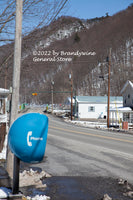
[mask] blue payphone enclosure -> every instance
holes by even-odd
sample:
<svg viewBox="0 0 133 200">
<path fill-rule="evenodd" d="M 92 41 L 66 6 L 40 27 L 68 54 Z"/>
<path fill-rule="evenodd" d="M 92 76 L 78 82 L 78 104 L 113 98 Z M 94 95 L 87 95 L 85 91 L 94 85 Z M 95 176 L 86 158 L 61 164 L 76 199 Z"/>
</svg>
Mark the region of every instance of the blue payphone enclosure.
<svg viewBox="0 0 133 200">
<path fill-rule="evenodd" d="M 29 113 L 22 116 L 15 120 L 11 127 L 9 131 L 8 138 L 8 144 L 12 152 L 13 153 L 21 160 L 25 162 L 31 163 L 38 162 L 42 161 L 43 157 L 44 157 L 47 139 L 48 129 L 48 117 L 42 114 L 36 113 Z"/>
</svg>

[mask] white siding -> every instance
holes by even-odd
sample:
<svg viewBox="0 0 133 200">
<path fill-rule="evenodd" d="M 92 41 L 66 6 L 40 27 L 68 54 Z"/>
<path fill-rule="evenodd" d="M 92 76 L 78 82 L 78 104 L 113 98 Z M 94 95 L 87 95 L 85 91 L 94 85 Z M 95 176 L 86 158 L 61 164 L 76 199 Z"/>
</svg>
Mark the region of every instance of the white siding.
<svg viewBox="0 0 133 200">
<path fill-rule="evenodd" d="M 129 107 L 133 108 L 133 90 L 129 85 L 123 95 L 123 106 L 125 107 Z"/>
<path fill-rule="evenodd" d="M 86 119 L 93 118 L 97 119 L 100 118 L 104 118 L 105 115 L 107 118 L 107 104 L 96 104 L 98 103 L 91 104 L 83 103 L 79 103 L 78 106 L 78 115 L 80 119 Z M 114 104 L 110 104 L 110 109 L 112 108 L 116 108 L 116 105 Z M 122 106 L 122 102 L 121 104 L 117 105 L 118 106 Z"/>
<path fill-rule="evenodd" d="M 105 115 L 106 115 L 106 109 L 107 105 L 105 104 L 79 104 L 79 110 L 78 108 L 79 118 L 99 118 L 102 114 L 102 116 Z M 94 110 L 93 110 L 89 108 L 94 108 Z"/>
</svg>

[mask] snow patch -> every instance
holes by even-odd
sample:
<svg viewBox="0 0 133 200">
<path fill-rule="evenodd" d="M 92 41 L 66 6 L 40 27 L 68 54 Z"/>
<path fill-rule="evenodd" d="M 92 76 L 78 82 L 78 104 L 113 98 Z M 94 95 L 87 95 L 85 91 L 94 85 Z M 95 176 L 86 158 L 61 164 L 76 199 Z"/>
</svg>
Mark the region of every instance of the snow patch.
<svg viewBox="0 0 133 200">
<path fill-rule="evenodd" d="M 29 200 L 48 200 L 51 198 L 45 195 L 38 195 L 38 192 L 35 190 L 38 188 L 45 188 L 47 187 L 46 184 L 42 184 L 42 181 L 41 180 L 46 177 L 50 177 L 50 175 L 43 171 L 40 173 L 37 171 L 35 171 L 31 169 L 29 171 L 25 170 L 21 173 L 20 174 L 20 187 L 23 187 L 32 186 L 33 184 L 34 188 L 32 190 L 32 194 L 31 196 L 27 196 L 26 199 Z"/>
<path fill-rule="evenodd" d="M 8 198 L 13 195 L 11 194 L 12 192 L 12 190 L 4 187 L 0 187 L 0 198 L 2 199 Z M 29 196 L 25 197 L 24 195 L 23 199 L 30 200 L 50 200 L 50 197 L 49 197 L 45 195 L 37 195 L 37 194 L 33 197 Z"/>
<path fill-rule="evenodd" d="M 11 190 L 7 188 L 3 187 L 0 187 L 0 198 L 8 198 L 10 193 L 11 193 Z"/>
<path fill-rule="evenodd" d="M 38 195 L 37 195 L 33 197 L 27 196 L 26 199 L 29 200 L 50 200 L 50 197 L 48 197 L 44 195 L 45 196 L 41 195 L 40 196 Z"/>
<path fill-rule="evenodd" d="M 107 123 L 103 123 L 102 121 L 102 123 L 98 122 L 82 121 L 74 121 L 73 119 L 73 121 L 66 119 L 65 121 L 76 125 L 85 127 L 96 128 L 107 128 Z"/>
<path fill-rule="evenodd" d="M 5 137 L 4 146 L 2 152 L 0 152 L 0 159 L 6 159 L 6 155 L 7 145 L 7 134 Z"/>
</svg>

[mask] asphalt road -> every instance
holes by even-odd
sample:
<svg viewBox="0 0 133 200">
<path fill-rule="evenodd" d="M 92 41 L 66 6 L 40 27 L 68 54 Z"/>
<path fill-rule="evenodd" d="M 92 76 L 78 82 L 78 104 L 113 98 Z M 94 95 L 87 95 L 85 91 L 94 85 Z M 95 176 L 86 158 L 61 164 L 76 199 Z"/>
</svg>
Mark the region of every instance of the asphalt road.
<svg viewBox="0 0 133 200">
<path fill-rule="evenodd" d="M 133 184 L 133 136 L 128 134 L 118 133 L 98 130 L 75 126 L 64 122 L 60 119 L 54 117 L 48 114 L 49 120 L 49 127 L 47 144 L 45 156 L 46 156 L 45 162 L 40 163 L 35 166 L 41 168 L 53 176 L 71 176 L 94 177 L 102 177 L 122 178 L 127 180 Z"/>
</svg>

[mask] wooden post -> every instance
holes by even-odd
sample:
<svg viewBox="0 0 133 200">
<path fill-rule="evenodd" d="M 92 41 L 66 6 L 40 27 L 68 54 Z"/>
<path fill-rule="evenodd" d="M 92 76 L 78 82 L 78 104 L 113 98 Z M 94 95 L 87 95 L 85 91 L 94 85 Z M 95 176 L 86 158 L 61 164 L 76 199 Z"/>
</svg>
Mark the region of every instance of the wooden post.
<svg viewBox="0 0 133 200">
<path fill-rule="evenodd" d="M 51 92 L 52 104 L 52 115 L 53 113 L 53 93 L 54 85 L 54 81 L 51 81 Z"/>
<path fill-rule="evenodd" d="M 111 47 L 110 49 L 108 61 L 108 104 L 107 117 L 107 126 L 109 129 L 110 123 L 110 73 L 111 59 Z"/>
<path fill-rule="evenodd" d="M 13 80 L 12 95 L 11 112 L 11 122 L 10 126 L 16 120 L 18 113 L 19 94 L 20 79 L 20 75 L 21 57 L 21 48 L 22 22 L 22 10 L 23 0 L 16 0 L 16 20 L 15 35 L 15 39 L 14 54 L 14 58 L 13 75 Z M 13 180 L 16 178 L 17 180 L 20 178 L 18 177 L 13 177 L 13 162 L 15 166 L 19 164 L 18 159 L 16 159 L 15 154 L 13 157 L 13 155 L 9 149 L 8 147 L 7 158 L 7 171 L 10 177 L 14 179 Z M 18 193 L 18 191 L 19 185 L 16 185 L 16 183 L 19 184 L 18 181 L 14 181 L 13 182 L 13 189 L 14 189 L 13 193 Z M 17 170 L 17 176 L 19 176 L 19 170 Z M 14 158 L 14 163 L 13 161 Z"/>
<path fill-rule="evenodd" d="M 72 70 L 71 72 L 71 119 L 72 121 L 73 109 L 73 81 Z"/>
</svg>

